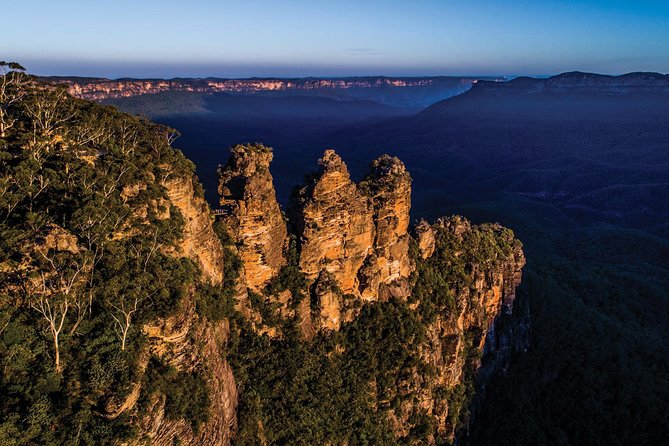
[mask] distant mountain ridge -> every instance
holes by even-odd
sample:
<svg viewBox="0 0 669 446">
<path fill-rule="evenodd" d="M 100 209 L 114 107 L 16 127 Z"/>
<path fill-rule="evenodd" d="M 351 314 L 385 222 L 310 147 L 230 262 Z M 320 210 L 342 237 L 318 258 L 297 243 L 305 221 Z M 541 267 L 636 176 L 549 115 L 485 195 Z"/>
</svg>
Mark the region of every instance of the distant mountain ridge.
<svg viewBox="0 0 669 446">
<path fill-rule="evenodd" d="M 669 93 L 669 75 L 651 72 L 634 72 L 616 76 L 588 73 L 575 71 L 564 73 L 547 78 L 519 77 L 507 82 L 492 82 L 484 80 L 474 82 L 472 93 L 499 94 L 527 94 L 550 93 L 556 94 L 585 92 L 611 94 L 646 93 Z"/>
<path fill-rule="evenodd" d="M 274 96 L 299 95 L 328 97 L 344 101 L 367 100 L 374 100 L 383 104 L 398 106 L 417 105 L 427 106 L 436 101 L 450 97 L 468 90 L 474 82 L 480 79 L 475 77 L 449 77 L 445 76 L 423 77 L 399 77 L 370 76 L 366 77 L 320 78 L 257 78 L 237 79 L 215 78 L 135 79 L 130 78 L 114 79 L 79 77 L 47 77 L 42 79 L 50 83 L 67 85 L 70 94 L 77 97 L 97 101 L 133 97 L 141 95 L 169 92 L 187 92 L 208 94 L 217 93 L 225 93 L 241 95 L 254 95 L 261 94 Z M 502 80 L 490 77 L 489 80 Z"/>
</svg>

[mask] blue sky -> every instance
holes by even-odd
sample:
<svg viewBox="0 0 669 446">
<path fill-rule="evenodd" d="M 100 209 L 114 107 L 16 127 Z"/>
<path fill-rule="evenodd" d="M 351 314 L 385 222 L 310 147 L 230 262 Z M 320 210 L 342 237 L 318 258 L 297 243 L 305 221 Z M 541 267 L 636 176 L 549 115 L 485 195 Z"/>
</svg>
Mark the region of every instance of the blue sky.
<svg viewBox="0 0 669 446">
<path fill-rule="evenodd" d="M 517 74 L 540 75 L 576 70 L 615 74 L 633 71 L 669 71 L 669 0 L 591 0 L 471 0 L 357 1 L 249 0 L 227 1 L 200 0 L 182 1 L 130 0 L 84 1 L 24 0 L 3 7 L 3 29 L 0 39 L 0 59 L 19 61 L 35 74 L 153 77 L 196 76 L 242 77 L 257 76 L 430 75 L 513 75 Z"/>
</svg>

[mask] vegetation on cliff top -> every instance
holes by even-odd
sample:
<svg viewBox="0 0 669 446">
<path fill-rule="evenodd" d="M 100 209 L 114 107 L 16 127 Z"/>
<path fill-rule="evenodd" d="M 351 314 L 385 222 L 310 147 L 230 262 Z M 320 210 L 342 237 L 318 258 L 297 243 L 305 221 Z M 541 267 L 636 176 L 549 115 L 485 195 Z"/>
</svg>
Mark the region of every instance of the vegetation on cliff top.
<svg viewBox="0 0 669 446">
<path fill-rule="evenodd" d="M 436 421 L 417 405 L 417 395 L 411 391 L 417 380 L 429 383 L 438 372 L 423 360 L 428 325 L 438 317 L 453 323 L 459 290 L 473 286 L 472 270 L 488 263 L 492 268 L 513 258 L 513 250 L 517 242 L 510 231 L 495 225 L 480 225 L 461 236 L 443 227 L 436 231 L 437 248 L 434 256 L 426 260 L 421 259 L 417 247 L 412 246 L 412 256 L 417 265 L 412 296 L 408 302 L 396 299 L 365 304 L 352 322 L 344 323 L 339 331 L 322 333 L 309 343 L 303 342 L 295 324 L 287 323 L 282 340 L 260 336 L 242 319 L 236 319 L 230 354 L 240 392 L 239 429 L 235 445 L 265 444 L 427 444 L 434 440 L 437 444 L 449 444 L 452 438 L 437 432 Z M 465 358 L 466 368 L 463 381 L 452 389 L 435 385 L 434 395 L 449 406 L 448 426 L 456 429 L 466 424 L 476 377 L 475 372 L 480 353 L 475 346 L 480 339 L 481 332 L 466 333 L 461 353 Z M 407 433 L 399 438 L 395 437 L 396 428 L 390 422 L 391 413 L 406 421 Z M 418 312 L 412 308 L 412 303 L 419 303 Z M 482 259 L 480 251 L 490 256 Z"/>
<path fill-rule="evenodd" d="M 148 360 L 147 340 L 140 327 L 145 323 L 174 314 L 186 294 L 199 286 L 199 273 L 192 261 L 167 254 L 176 248 L 182 234 L 183 221 L 178 210 L 171 205 L 161 182 L 173 177 L 192 178 L 195 166 L 169 145 L 176 135 L 174 130 L 86 101 L 72 99 L 61 89 L 42 86 L 19 70 L 0 77 L 2 135 L 0 139 L 0 395 L 0 437 L 5 445 L 38 444 L 110 444 L 136 435 L 129 413 L 113 414 L 143 373 L 138 364 Z M 188 417 L 195 426 L 207 417 L 199 406 L 208 396 L 197 373 L 176 373 L 156 358 L 148 365 L 152 375 L 165 377 L 151 380 L 154 388 L 169 381 L 171 390 L 166 417 Z M 151 386 L 144 386 L 144 397 L 153 390 Z"/>
</svg>

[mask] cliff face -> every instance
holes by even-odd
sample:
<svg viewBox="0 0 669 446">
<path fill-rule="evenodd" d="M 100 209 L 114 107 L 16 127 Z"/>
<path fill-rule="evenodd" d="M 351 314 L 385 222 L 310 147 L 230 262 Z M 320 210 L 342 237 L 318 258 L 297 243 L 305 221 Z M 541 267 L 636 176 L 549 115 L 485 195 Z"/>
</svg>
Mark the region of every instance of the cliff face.
<svg viewBox="0 0 669 446">
<path fill-rule="evenodd" d="M 207 93 L 218 93 L 222 92 L 244 94 L 291 91 L 301 93 L 317 90 L 340 90 L 386 88 L 409 88 L 437 86 L 445 82 L 450 88 L 459 87 L 458 92 L 468 88 L 473 80 L 464 78 L 460 79 L 448 78 L 393 78 L 377 77 L 375 78 L 326 79 L 278 79 L 274 78 L 260 79 L 150 79 L 146 80 L 134 79 L 113 80 L 96 78 L 47 78 L 51 82 L 68 85 L 69 93 L 76 97 L 93 100 L 99 100 L 128 97 L 172 91 Z"/>
<path fill-rule="evenodd" d="M 274 277 L 286 262 L 284 255 L 287 241 L 286 225 L 276 198 L 272 177 L 268 169 L 273 156 L 270 149 L 260 145 L 250 146 L 235 146 L 227 165 L 219 168 L 220 218 L 235 241 L 242 261 L 246 286 L 257 292 L 265 284 Z"/>
<path fill-rule="evenodd" d="M 138 415 L 142 436 L 131 444 L 144 444 L 145 438 L 149 438 L 152 445 L 170 446 L 177 442 L 188 445 L 229 445 L 234 435 L 237 421 L 237 389 L 233 371 L 224 355 L 229 336 L 229 328 L 227 320 L 213 323 L 199 318 L 195 311 L 196 292 L 192 290 L 182 303 L 181 311 L 174 316 L 145 325 L 142 329 L 149 341 L 149 353 L 175 369 L 180 373 L 192 373 L 196 371 L 203 373 L 208 386 L 209 402 L 206 408 L 210 415 L 206 421 L 196 431 L 185 418 L 175 419 L 166 415 L 167 400 L 171 395 L 160 392 L 155 392 L 149 395 L 148 405 Z M 138 411 L 135 403 L 127 404 L 114 415 L 118 416 L 127 411 L 131 413 Z"/>
<path fill-rule="evenodd" d="M 411 385 L 413 391 L 420 395 L 418 405 L 436 420 L 438 434 L 453 439 L 463 420 L 461 415 L 466 412 L 469 399 L 462 399 L 477 383 L 476 377 L 484 351 L 498 360 L 507 360 L 512 349 L 495 333 L 495 323 L 497 319 L 511 313 L 516 294 L 516 287 L 520 285 L 525 259 L 520 245 L 509 231 L 498 225 L 487 225 L 475 227 L 459 216 L 446 219 L 440 219 L 432 226 L 421 225 L 418 230 L 419 238 L 424 241 L 429 237 L 433 237 L 434 245 L 427 244 L 427 249 L 420 249 L 419 272 L 424 274 L 433 268 L 450 267 L 459 272 L 459 280 L 451 285 L 447 291 L 452 299 L 448 311 L 439 311 L 427 325 L 427 337 L 422 350 L 423 358 L 436 372 L 431 380 L 416 380 Z M 398 417 L 396 421 L 398 430 L 403 433 L 411 424 L 406 418 Z M 417 306 L 421 308 L 421 291 L 416 290 Z M 478 252 L 488 253 L 484 262 L 480 262 Z M 448 397 L 442 397 L 445 389 Z M 479 380 L 478 384 L 483 386 L 484 382 Z M 420 289 L 422 279 L 418 278 Z"/>
<path fill-rule="evenodd" d="M 346 166 L 338 155 L 331 150 L 327 150 L 319 162 L 321 169 L 311 183 L 306 186 L 299 192 L 298 225 L 298 233 L 300 240 L 300 268 L 309 280 L 314 281 L 323 270 L 333 277 L 344 294 L 359 294 L 357 275 L 373 243 L 374 229 L 373 216 L 368 197 L 362 194 L 351 180 Z"/>
<path fill-rule="evenodd" d="M 184 219 L 183 237 L 180 244 L 181 254 L 191 259 L 199 266 L 205 280 L 214 285 L 221 284 L 223 277 L 223 268 L 224 256 L 220 241 L 213 230 L 209 207 L 202 196 L 196 196 L 193 186 L 193 179 L 178 178 L 164 183 L 171 204 L 179 210 Z"/>
<path fill-rule="evenodd" d="M 368 174 L 358 185 L 351 181 L 346 165 L 334 151 L 327 149 L 319 162 L 319 170 L 292 196 L 290 210 L 291 228 L 298 242 L 294 267 L 304 276 L 305 284 L 301 289 L 305 298 L 293 307 L 294 311 L 274 310 L 280 319 L 296 319 L 304 337 L 312 339 L 314 329 L 339 330 L 356 319 L 363 305 L 382 304 L 392 299 L 405 303 L 420 321 L 424 334 L 414 353 L 422 365 L 405 368 L 396 389 L 383 389 L 384 397 L 375 403 L 382 407 L 386 398 L 400 401 L 385 413 L 396 438 L 408 438 L 417 427 L 415 419 L 418 413 L 433 420 L 435 431 L 426 441 L 434 444 L 439 437 L 453 440 L 457 430 L 463 426 L 483 351 L 499 359 L 510 353 L 504 337 L 494 331 L 496 318 L 511 312 L 524 261 L 521 246 L 509 231 L 498 225 L 473 226 L 461 217 L 444 218 L 431 225 L 423 221 L 415 227 L 416 239 L 409 234 L 409 213 L 411 202 L 411 177 L 399 159 L 383 155 L 372 163 Z M 274 194 L 268 169 L 272 154 L 264 148 L 241 177 L 238 195 L 242 201 L 230 201 L 235 178 L 240 178 L 238 166 L 251 148 L 237 147 L 227 167 L 221 168 L 222 214 L 243 254 L 243 246 L 269 249 L 268 253 L 243 257 L 246 270 L 257 268 L 285 247 L 286 231 Z M 288 308 L 291 293 L 287 291 L 264 296 L 268 308 Z M 249 206 L 265 212 L 252 219 L 255 230 L 243 230 L 239 222 Z M 270 276 L 255 282 L 257 275 L 246 275 L 247 286 L 262 294 Z M 250 206 L 250 184 L 259 187 L 253 193 L 258 202 Z M 271 264 L 289 267 L 291 261 L 283 257 Z M 260 330 L 272 336 L 280 336 L 281 328 Z M 260 155 L 262 169 L 256 169 Z M 273 230 L 277 235 L 266 238 Z M 329 354 L 342 355 L 341 350 Z"/>
<path fill-rule="evenodd" d="M 358 276 L 360 283 L 359 288 L 363 299 L 368 300 L 380 299 L 385 300 L 391 296 L 405 298 L 411 293 L 407 281 L 413 270 L 409 254 L 409 213 L 411 205 L 411 178 L 404 165 L 399 159 L 385 155 L 372 162 L 369 173 L 360 186 L 371 199 L 375 228 L 373 248 Z"/>
<path fill-rule="evenodd" d="M 179 311 L 169 318 L 157 320 L 145 325 L 142 330 L 149 340 L 148 352 L 183 373 L 192 373 L 197 370 L 203 370 L 209 393 L 209 418 L 196 432 L 186 419 L 172 419 L 165 414 L 166 399 L 170 396 L 159 392 L 150 395 L 149 407 L 140 419 L 141 428 L 154 446 L 172 446 L 176 441 L 190 445 L 226 445 L 230 443 L 236 427 L 237 389 L 232 369 L 224 357 L 229 336 L 228 320 L 210 321 L 199 316 L 196 311 L 197 291 L 191 286 L 181 302 Z M 211 211 L 201 195 L 196 194 L 193 188 L 194 178 L 177 178 L 164 184 L 171 204 L 178 209 L 184 219 L 183 236 L 178 249 L 170 255 L 187 257 L 200 267 L 201 279 L 213 286 L 221 285 L 223 278 L 224 253 L 219 239 L 213 229 Z M 135 405 L 129 405 L 125 410 L 133 410 Z M 143 444 L 142 438 L 136 444 Z"/>
<path fill-rule="evenodd" d="M 138 418 L 137 426 L 143 434 L 130 444 L 144 444 L 147 437 L 154 446 L 170 446 L 177 442 L 192 445 L 229 445 L 236 427 L 237 391 L 232 369 L 224 356 L 230 332 L 227 320 L 210 321 L 200 316 L 196 310 L 199 292 L 196 286 L 184 284 L 185 292 L 179 302 L 177 311 L 169 317 L 155 319 L 143 325 L 141 329 L 148 342 L 144 345 L 137 364 L 139 379 L 133 383 L 132 390 L 124 400 L 113 398 L 106 405 L 107 417 L 114 419 L 131 413 Z M 220 241 L 213 228 L 213 218 L 210 210 L 202 195 L 196 193 L 193 184 L 195 178 L 176 175 L 164 175 L 171 180 L 162 182 L 167 196 L 167 200 L 159 200 L 164 210 L 158 214 L 160 219 L 173 219 L 170 209 L 176 209 L 183 220 L 182 234 L 176 247 L 164 247 L 156 232 L 155 247 L 176 258 L 187 258 L 199 267 L 201 281 L 214 287 L 222 285 L 224 273 L 224 252 Z M 176 418 L 166 414 L 167 399 L 171 396 L 163 392 L 146 390 L 145 376 L 148 372 L 150 358 L 156 358 L 163 364 L 167 364 L 179 373 L 189 374 L 200 373 L 207 383 L 209 400 L 207 409 L 211 415 L 196 431 L 185 418 Z M 148 187 L 134 185 L 124 189 L 126 200 L 135 196 Z M 142 394 L 148 400 L 147 407 L 139 409 L 139 401 Z M 134 214 L 146 219 L 144 206 L 140 206 L 140 211 Z"/>
<path fill-rule="evenodd" d="M 327 149 L 319 162 L 320 170 L 293 198 L 291 213 L 296 223 L 297 236 L 300 242 L 299 266 L 310 283 L 316 282 L 315 286 L 322 323 L 325 328 L 338 329 L 340 320 L 351 320 L 354 314 L 349 311 L 342 316 L 342 297 L 348 296 L 365 301 L 383 300 L 393 296 L 406 298 L 409 293 L 407 280 L 412 271 L 408 251 L 409 236 L 408 232 L 411 187 L 411 179 L 403 164 L 398 159 L 385 156 L 373 162 L 368 176 L 358 186 L 351 181 L 346 165 L 334 151 Z"/>
<path fill-rule="evenodd" d="M 333 150 L 326 150 L 319 162 L 319 170 L 292 196 L 289 213 L 293 231 L 298 242 L 296 266 L 306 279 L 306 285 L 302 290 L 318 314 L 312 325 L 337 330 L 343 322 L 351 321 L 356 313 L 351 302 L 385 301 L 391 298 L 408 299 L 412 292 L 410 278 L 416 271 L 414 260 L 410 254 L 409 214 L 411 203 L 411 178 L 402 162 L 397 158 L 383 156 L 371 163 L 369 172 L 359 185 L 352 182 L 345 163 Z M 287 230 L 275 194 L 269 169 L 272 156 L 271 149 L 261 146 L 238 146 L 232 149 L 232 155 L 227 165 L 219 168 L 221 201 L 220 216 L 238 247 L 245 271 L 245 285 L 253 291 L 262 294 L 266 285 L 287 265 Z M 479 291 L 473 307 L 485 307 L 488 315 L 498 315 L 502 304 L 511 307 L 516 284 L 515 277 L 486 271 L 478 275 L 474 283 Z M 437 247 L 437 232 L 448 230 L 458 237 L 472 229 L 467 221 L 441 219 L 435 226 L 423 221 L 415 228 L 420 261 L 431 259 Z M 476 319 L 472 321 L 461 320 L 459 331 L 466 331 L 469 323 L 475 323 L 485 332 L 493 319 Z M 308 308 L 302 305 L 297 312 L 281 311 L 282 317 L 311 318 Z M 285 309 L 289 299 L 286 293 L 266 297 Z M 461 308 L 463 317 L 474 318 L 470 305 Z M 459 296 L 464 301 L 472 301 L 469 296 Z M 450 364 L 459 371 L 461 363 Z"/>
</svg>

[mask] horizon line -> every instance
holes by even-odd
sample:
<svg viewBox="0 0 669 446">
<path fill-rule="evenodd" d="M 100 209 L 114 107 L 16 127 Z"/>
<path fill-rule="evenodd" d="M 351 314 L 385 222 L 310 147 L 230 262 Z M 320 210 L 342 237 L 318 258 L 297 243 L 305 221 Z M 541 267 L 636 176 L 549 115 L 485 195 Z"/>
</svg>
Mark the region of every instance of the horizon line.
<svg viewBox="0 0 669 446">
<path fill-rule="evenodd" d="M 78 75 L 51 75 L 33 74 L 26 70 L 27 74 L 40 78 L 61 79 L 88 79 L 114 81 L 131 80 L 164 80 L 168 81 L 177 80 L 208 80 L 212 79 L 221 80 L 283 80 L 328 79 L 375 78 L 403 79 L 412 78 L 452 78 L 477 80 L 486 78 L 493 79 L 503 78 L 509 80 L 523 77 L 541 79 L 546 79 L 567 74 L 576 74 L 593 75 L 607 77 L 621 77 L 636 74 L 651 74 L 665 76 L 669 75 L 660 71 L 647 71 L 643 70 L 623 72 L 612 74 L 591 71 L 573 70 L 563 71 L 553 74 L 467 74 L 463 75 L 447 74 L 405 75 L 373 74 L 338 75 L 325 75 L 285 76 L 281 75 L 275 76 L 241 76 L 237 77 L 209 76 L 178 76 L 168 77 L 152 76 L 148 77 L 130 76 L 113 77 Z"/>
</svg>

